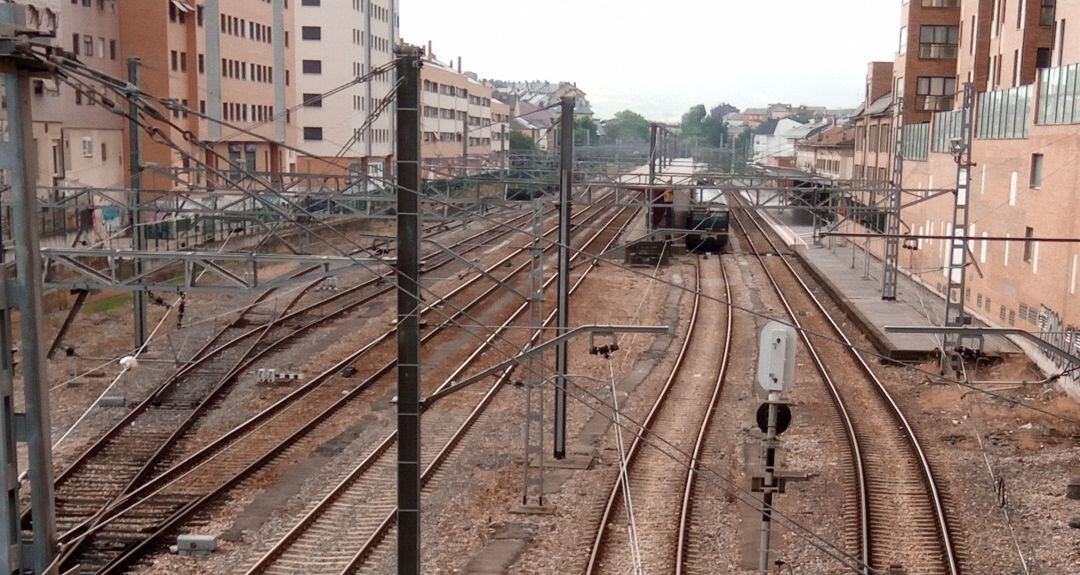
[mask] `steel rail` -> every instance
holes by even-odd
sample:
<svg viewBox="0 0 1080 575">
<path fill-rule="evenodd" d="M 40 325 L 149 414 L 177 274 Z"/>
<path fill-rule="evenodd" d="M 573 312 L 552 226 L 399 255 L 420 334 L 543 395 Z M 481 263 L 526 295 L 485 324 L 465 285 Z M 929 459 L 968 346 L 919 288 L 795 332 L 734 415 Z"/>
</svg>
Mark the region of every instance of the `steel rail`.
<svg viewBox="0 0 1080 575">
<path fill-rule="evenodd" d="M 103 519 L 89 528 L 84 535 L 70 545 L 66 561 L 70 560 L 81 547 L 87 537 L 95 535 L 111 523 L 154 497 L 170 485 L 194 472 L 221 452 L 270 421 L 287 406 L 301 399 L 339 371 L 376 346 L 391 340 L 395 330 L 391 329 L 342 361 L 325 371 L 303 386 L 151 480 L 112 504 Z M 103 568 L 101 572 L 108 572 L 130 562 L 155 539 L 212 497 L 236 484 L 308 433 L 312 429 L 392 370 L 396 363 L 391 362 L 321 411 L 300 428 L 207 494 L 181 507 L 159 524 L 159 528 L 133 547 L 127 549 Z M 500 288 L 496 283 L 470 302 L 448 320 L 424 335 L 425 342 L 446 328 L 463 313 L 477 305 Z M 456 296 L 485 276 L 477 273 L 470 281 L 455 288 L 446 298 Z M 504 265 L 517 255 L 525 252 L 527 248 L 521 248 L 489 267 L 488 273 Z M 508 274 L 505 279 L 515 276 L 529 267 L 528 261 Z M 424 312 L 429 312 L 440 304 L 436 303 L 425 307 Z M 579 217 L 594 208 L 587 208 L 574 216 Z"/>
<path fill-rule="evenodd" d="M 863 565 L 870 565 L 870 556 L 871 552 L 869 498 L 864 459 L 852 417 L 841 397 L 837 386 L 825 365 L 823 360 L 804 329 L 798 315 L 785 295 L 777 280 L 768 267 L 760 250 L 755 245 L 737 212 L 733 208 L 731 218 L 739 228 L 769 281 L 792 323 L 796 327 L 816 369 L 822 379 L 838 413 L 852 457 L 852 463 L 856 478 L 859 529 L 859 544 L 860 560 Z M 728 205 L 742 207 L 737 199 Z"/>
<path fill-rule="evenodd" d="M 929 460 L 909 421 L 896 401 L 848 337 L 839 326 L 795 269 L 793 264 L 779 249 L 774 241 L 765 231 L 752 212 L 748 210 L 750 220 L 769 244 L 785 267 L 799 284 L 805 294 L 827 321 L 862 371 L 873 384 L 873 389 L 888 407 L 888 412 L 903 427 L 903 434 L 909 446 L 919 461 L 919 469 L 927 491 L 933 511 L 935 525 L 949 575 L 960 575 L 959 558 L 952 540 L 952 536 L 944 503 Z M 871 565 L 872 549 L 868 544 L 862 561 L 866 565 Z M 864 521 L 867 531 L 864 535 L 864 539 L 869 540 L 869 521 Z M 809 340 L 805 332 L 801 332 L 809 348 Z M 779 294 L 779 286 L 773 281 L 774 286 Z M 834 399 L 842 402 L 838 393 Z M 864 490 L 869 490 L 865 485 L 866 479 L 864 474 Z M 736 199 L 736 204 L 741 206 L 741 202 Z"/>
<path fill-rule="evenodd" d="M 690 536 L 690 518 L 692 511 L 692 498 L 703 450 L 724 385 L 729 361 L 733 330 L 733 309 L 728 307 L 726 313 L 726 322 L 724 341 L 720 363 L 712 393 L 693 448 L 691 461 L 688 468 L 680 511 L 679 523 L 675 554 L 675 575 L 682 575 L 685 569 Z M 718 256 L 724 289 L 724 301 L 732 302 L 730 285 L 722 257 Z"/>
<path fill-rule="evenodd" d="M 255 338 L 252 343 L 173 431 L 153 452 L 134 476 L 124 483 L 118 494 L 105 500 L 97 511 L 74 526 L 61 536 L 61 541 L 67 542 L 76 537 L 89 525 L 93 523 L 110 504 L 145 481 L 163 454 L 182 437 L 184 433 L 213 402 L 229 389 L 236 377 L 255 362 L 284 343 L 294 340 L 316 326 L 336 318 L 393 290 L 393 287 L 386 287 L 303 324 L 263 348 L 258 347 L 273 329 L 354 294 L 362 294 L 363 289 L 380 283 L 393 273 L 389 272 L 378 278 L 374 278 L 290 313 L 290 309 L 313 285 L 308 286 L 290 301 L 283 314 L 265 325 L 251 329 L 208 352 L 210 344 L 204 345 L 196 355 L 199 359 L 188 364 L 164 382 L 86 450 L 54 481 L 58 489 L 78 476 L 74 472 L 86 465 L 152 406 L 199 368 L 220 358 L 224 352 L 237 346 L 246 339 Z M 467 244 L 487 234 L 495 232 L 494 239 L 508 235 L 513 230 L 502 230 L 492 226 L 456 243 L 454 247 Z M 230 329 L 236 327 L 243 318 L 243 314 L 212 338 L 211 342 L 217 341 Z M 431 272 L 455 260 L 455 256 L 447 256 L 427 269 Z M 266 292 L 245 309 L 245 313 L 266 297 L 271 292 Z M 319 268 L 313 266 L 294 274 L 298 278 Z M 447 230 L 432 225 L 433 235 L 437 235 Z M 505 222 L 512 223 L 528 216 L 527 212 Z M 476 245 L 462 251 L 466 253 L 482 247 Z M 435 259 L 439 253 L 428 255 L 427 260 Z"/>
<path fill-rule="evenodd" d="M 635 460 L 643 443 L 643 437 L 648 434 L 657 416 L 665 404 L 671 390 L 682 369 L 691 342 L 697 334 L 697 323 L 701 299 L 701 277 L 700 266 L 695 265 L 695 280 L 694 299 L 686 333 L 672 368 L 649 412 L 641 424 L 641 429 L 637 433 L 626 455 L 626 460 L 623 464 L 628 470 Z M 623 491 L 624 476 L 620 473 L 610 490 L 594 536 L 588 560 L 584 572 L 588 575 L 598 572 L 608 525 Z M 615 427 L 615 433 L 621 433 L 622 429 Z"/>
<path fill-rule="evenodd" d="M 450 439 L 428 465 L 421 476 L 422 487 L 426 487 L 439 469 L 516 369 L 516 364 L 506 368 Z M 390 512 L 383 520 L 375 531 L 339 573 L 345 575 L 355 572 L 374 551 L 376 547 L 389 533 L 396 521 L 396 512 Z M 633 220 L 640 207 L 622 208 L 585 246 L 587 247 L 597 240 L 616 219 L 623 215 L 627 210 L 631 210 L 630 214 L 619 226 L 600 253 L 609 248 L 625 231 Z M 570 288 L 571 295 L 578 290 L 590 273 L 600 264 L 594 256 L 587 267 Z M 467 367 L 464 363 L 436 389 L 436 393 L 440 390 L 452 385 L 457 377 Z M 470 357 L 470 361 L 483 353 L 500 334 L 494 332 Z M 555 321 L 558 311 L 552 310 L 542 323 L 545 329 Z M 521 348 L 522 353 L 541 336 L 539 332 L 534 332 L 526 345 Z M 384 439 L 383 451 L 389 448 L 396 437 L 396 432 Z M 514 319 L 529 308 L 526 301 L 514 312 Z M 558 278 L 552 275 L 545 283 L 545 287 Z M 584 252 L 578 251 L 571 258 L 572 262 Z M 510 323 L 509 319 L 499 330 L 504 330 Z"/>
</svg>

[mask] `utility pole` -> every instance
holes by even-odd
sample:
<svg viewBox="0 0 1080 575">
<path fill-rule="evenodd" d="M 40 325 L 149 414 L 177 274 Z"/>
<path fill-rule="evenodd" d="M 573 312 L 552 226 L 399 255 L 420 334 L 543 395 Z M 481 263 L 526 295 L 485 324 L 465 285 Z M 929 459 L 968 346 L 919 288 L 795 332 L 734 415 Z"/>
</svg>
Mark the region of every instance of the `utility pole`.
<svg viewBox="0 0 1080 575">
<path fill-rule="evenodd" d="M 894 146 L 894 156 L 892 170 L 892 194 L 887 213 L 887 234 L 883 273 L 882 299 L 886 301 L 895 301 L 897 297 L 899 259 L 901 241 L 899 236 L 900 232 L 903 180 L 903 152 L 904 100 L 901 96 L 897 101 L 898 113 L 896 119 Z"/>
<path fill-rule="evenodd" d="M 544 507 L 544 413 L 545 407 L 543 354 L 536 356 L 531 355 L 527 361 L 526 390 L 525 451 L 523 470 L 522 506 L 528 508 L 531 500 L 538 507 Z M 543 343 L 544 263 L 543 228 L 543 201 L 536 198 L 533 202 L 533 215 L 532 232 L 534 237 L 531 252 L 531 287 L 529 308 L 531 328 L 536 335 L 530 345 L 533 350 Z M 537 468 L 535 474 L 532 469 L 534 462 Z"/>
<path fill-rule="evenodd" d="M 141 224 L 138 207 L 142 182 L 141 135 L 138 120 L 139 114 L 139 98 L 134 92 L 129 99 L 129 156 L 128 165 L 130 177 L 130 189 L 128 193 L 129 221 L 132 228 L 132 249 L 137 252 L 145 251 L 145 230 Z M 142 349 L 146 342 L 146 293 L 140 289 L 133 292 L 134 317 L 133 315 L 134 342 L 136 350 Z M 141 62 L 139 58 L 133 57 L 127 60 L 129 85 L 139 88 L 139 69 Z M 136 258 L 133 262 L 133 277 L 142 277 L 142 261 Z"/>
<path fill-rule="evenodd" d="M 505 180 L 507 178 L 508 164 L 508 157 L 507 128 L 507 124 L 501 124 L 501 160 L 502 176 Z"/>
<path fill-rule="evenodd" d="M 557 319 L 556 337 L 567 333 L 569 321 L 570 255 L 573 169 L 573 133 L 575 102 L 574 96 L 562 96 L 561 101 L 561 128 L 559 216 Z M 556 379 L 554 425 L 554 459 L 561 460 L 566 458 L 566 427 L 568 355 L 567 342 L 564 338 L 556 347 Z"/>
<path fill-rule="evenodd" d="M 653 229 L 653 198 L 656 175 L 658 124 L 652 123 L 650 126 L 650 141 L 648 187 L 646 193 L 646 237 L 651 237 Z"/>
<path fill-rule="evenodd" d="M 397 77 L 401 83 L 397 108 L 397 244 L 398 322 L 397 334 L 398 356 L 397 363 L 398 389 L 397 414 L 398 436 L 397 493 L 398 546 L 397 551 L 399 575 L 420 575 L 421 506 L 420 345 L 420 272 L 419 251 L 420 233 L 419 194 L 421 189 L 420 166 L 420 88 L 421 52 L 418 47 L 405 45 L 397 48 Z"/>
<path fill-rule="evenodd" d="M 4 488 L 3 519 L 0 532 L 5 538 L 0 547 L 0 560 L 5 573 L 45 573 L 53 564 L 57 549 L 48 387 L 45 358 L 42 298 L 42 265 L 38 224 L 40 218 L 35 183 L 37 164 L 32 132 L 30 58 L 23 60 L 19 52 L 26 37 L 21 34 L 26 25 L 26 7 L 9 3 L 0 5 L 0 20 L 6 36 L 0 44 L 0 68 L 5 88 L 8 141 L 0 144 L 0 165 L 10 173 L 11 226 L 14 243 L 16 276 L 13 281 L 0 277 L 0 432 L 0 455 L 0 482 Z M 26 443 L 32 520 L 32 540 L 25 557 L 19 519 L 21 515 L 17 448 L 19 443 Z M 12 309 L 19 309 L 21 347 L 19 351 L 25 413 L 15 413 L 14 359 Z M 5 257 L 0 245 L 0 262 Z"/>
<path fill-rule="evenodd" d="M 463 128 L 462 151 L 463 165 L 462 172 L 462 176 L 468 176 L 469 164 L 469 134 L 470 128 L 469 123 L 468 102 L 468 98 L 466 98 L 466 110 L 463 114 Z"/>
<path fill-rule="evenodd" d="M 966 314 L 965 303 L 967 252 L 967 232 L 969 227 L 970 207 L 970 176 L 972 164 L 971 154 L 973 131 L 973 112 L 975 100 L 975 86 L 970 82 L 964 84 L 961 139 L 952 142 L 952 152 L 957 163 L 956 196 L 954 209 L 952 234 L 954 238 L 949 242 L 947 303 L 945 318 L 945 327 L 966 327 L 972 319 Z M 963 344 L 964 336 L 959 334 L 943 334 L 943 344 L 942 373 L 947 362 L 957 374 L 961 372 L 959 349 Z"/>
</svg>

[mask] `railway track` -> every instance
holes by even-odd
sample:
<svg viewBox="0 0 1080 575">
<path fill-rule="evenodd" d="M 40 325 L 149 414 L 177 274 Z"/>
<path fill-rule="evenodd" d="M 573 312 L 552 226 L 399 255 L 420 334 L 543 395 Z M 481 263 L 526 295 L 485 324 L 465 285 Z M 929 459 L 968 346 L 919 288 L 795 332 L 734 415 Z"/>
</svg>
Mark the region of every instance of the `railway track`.
<svg viewBox="0 0 1080 575">
<path fill-rule="evenodd" d="M 759 262 L 792 321 L 800 330 L 801 338 L 834 403 L 848 442 L 851 465 L 848 481 L 855 494 L 844 502 L 846 546 L 865 565 L 883 571 L 894 565 L 902 566 L 907 574 L 958 575 L 961 571 L 961 553 L 954 542 L 948 504 L 936 480 L 929 460 L 914 430 L 896 401 L 799 273 L 797 268 L 765 230 L 752 210 L 745 208 L 735 195 L 730 195 L 733 221 Z M 803 330 L 832 335 L 843 344 L 810 336 Z"/>
<path fill-rule="evenodd" d="M 246 572 L 250 575 L 265 573 L 352 573 L 378 564 L 379 552 L 387 550 L 382 541 L 393 531 L 395 516 L 395 463 L 389 454 L 396 441 L 396 432 L 392 432 L 358 465 L 345 476 L 310 509 L 297 524 L 266 550 Z M 505 370 L 488 390 L 466 406 L 456 405 L 444 411 L 441 403 L 424 410 L 426 419 L 422 455 L 425 468 L 420 480 L 425 489 L 429 489 L 438 472 L 468 431 L 509 379 L 513 371 L 512 367 Z M 526 314 L 529 304 L 523 303 L 438 386 L 432 386 L 427 396 L 446 387 L 475 365 L 512 324 L 519 322 Z M 631 221 L 635 211 L 623 208 L 585 242 L 582 251 L 597 255 L 608 249 Z M 578 276 L 571 288 L 571 294 L 577 290 L 597 264 L 594 260 Z M 551 325 L 555 317 L 554 310 L 544 321 L 544 327 Z M 554 282 L 557 276 L 551 275 L 545 280 L 545 287 Z M 540 333 L 533 333 L 528 340 L 534 342 Z M 578 262 L 580 254 L 575 252 L 571 262 Z M 603 246 L 598 250 L 589 251 L 595 245 Z"/>
<path fill-rule="evenodd" d="M 247 570 L 247 574 L 273 573 L 352 573 L 367 565 L 376 565 L 385 546 L 379 544 L 393 531 L 395 504 L 395 469 L 391 450 L 396 441 L 396 432 L 390 432 L 374 451 L 344 477 L 286 533 Z M 423 455 L 424 470 L 420 481 L 427 490 L 443 464 L 514 371 L 508 368 L 480 398 L 472 391 L 475 402 L 442 409 L 445 404 L 436 404 L 424 412 Z M 480 361 L 498 338 L 506 338 L 510 326 L 527 316 L 528 304 L 522 304 L 439 385 L 430 387 L 428 395 L 448 385 Z M 589 253 L 598 254 L 609 248 L 633 217 L 633 211 L 624 209 L 607 221 L 584 245 L 581 251 L 590 251 L 595 244 L 603 248 Z M 581 272 L 571 289 L 574 293 L 597 263 L 593 262 Z M 554 310 L 543 325 L 550 325 L 554 319 Z M 545 287 L 557 279 L 554 275 L 545 280 Z M 580 254 L 576 253 L 570 260 L 577 262 Z M 342 530 L 342 525 L 349 525 L 349 529 Z"/>
<path fill-rule="evenodd" d="M 113 500 L 145 482 L 160 466 L 162 457 L 181 440 L 203 414 L 221 397 L 230 390 L 237 377 L 261 358 L 316 328 L 390 292 L 392 287 L 381 286 L 388 275 L 371 279 L 293 311 L 301 299 L 320 282 L 308 283 L 289 299 L 282 309 L 261 310 L 262 320 L 252 316 L 269 302 L 274 290 L 265 292 L 198 350 L 189 364 L 167 379 L 77 457 L 55 480 L 58 524 L 65 541 L 75 536 Z M 472 235 L 455 244 L 465 254 L 479 249 L 482 238 L 495 239 L 512 233 L 505 229 L 488 229 Z M 425 257 L 426 271 L 433 271 L 452 263 L 455 257 L 433 254 Z M 435 226 L 426 230 L 432 235 L 443 233 L 447 228 Z M 311 266 L 292 275 L 299 278 L 316 270 Z M 528 217 L 528 213 L 510 219 L 505 223 L 512 224 Z"/>
<path fill-rule="evenodd" d="M 731 313 L 721 301 L 729 301 L 730 294 L 722 258 L 700 258 L 696 267 L 695 295 L 687 332 L 672 368 L 656 400 L 642 423 L 645 432 L 636 434 L 626 453 L 626 478 L 620 472 L 609 491 L 595 533 L 585 572 L 589 574 L 634 572 L 630 555 L 626 552 L 631 543 L 629 531 L 621 523 L 628 517 L 623 481 L 628 481 L 643 572 L 662 573 L 678 570 L 683 553 L 696 465 L 686 469 L 647 441 L 661 440 L 689 451 L 692 444 L 695 461 L 699 454 L 724 382 L 731 339 Z M 727 325 L 722 334 L 716 328 Z"/>
<path fill-rule="evenodd" d="M 391 361 L 370 373 L 372 365 L 356 363 L 359 358 L 369 354 L 391 356 L 395 330 L 390 330 L 240 426 L 188 456 L 178 453 L 162 458 L 164 471 L 110 505 L 105 513 L 70 542 L 65 560 L 67 565 L 82 564 L 82 572 L 112 572 L 128 564 L 150 548 L 153 541 L 218 495 L 227 491 L 272 461 L 286 459 L 290 453 L 312 447 L 325 440 L 318 432 L 326 432 L 342 410 L 359 397 L 374 395 L 391 383 L 386 376 L 396 365 Z M 445 333 L 453 321 L 487 301 L 499 288 L 498 284 L 488 287 L 481 281 L 487 275 L 478 274 L 445 296 L 457 310 L 448 319 L 424 335 L 425 345 L 446 346 L 454 335 Z M 523 247 L 489 267 L 485 273 L 490 274 L 528 255 Z M 361 382 L 334 376 L 350 365 L 365 373 Z M 578 213 L 577 218 L 588 212 L 587 220 L 597 219 L 605 210 L 594 206 Z M 527 259 L 503 279 L 520 278 L 529 265 Z M 425 317 L 430 317 L 435 305 L 423 309 Z"/>
</svg>

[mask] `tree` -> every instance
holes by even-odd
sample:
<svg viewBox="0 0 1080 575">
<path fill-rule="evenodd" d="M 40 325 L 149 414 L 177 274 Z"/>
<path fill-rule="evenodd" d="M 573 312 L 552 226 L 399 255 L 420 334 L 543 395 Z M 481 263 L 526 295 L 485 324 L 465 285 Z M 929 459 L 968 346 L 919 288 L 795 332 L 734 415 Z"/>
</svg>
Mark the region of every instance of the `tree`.
<svg viewBox="0 0 1080 575">
<path fill-rule="evenodd" d="M 579 116 L 575 118 L 575 146 L 596 145 L 599 141 L 597 131 L 597 126 L 595 122 L 591 117 L 585 116 Z"/>
<path fill-rule="evenodd" d="M 510 151 L 535 151 L 537 148 L 535 141 L 530 137 L 523 133 L 516 131 L 511 131 L 509 135 Z"/>
<path fill-rule="evenodd" d="M 740 111 L 738 108 L 726 102 L 724 102 L 710 110 L 710 117 L 715 117 L 721 120 L 727 115 L 731 113 L 736 113 Z"/>
<path fill-rule="evenodd" d="M 608 142 L 617 144 L 622 143 L 640 143 L 649 141 L 650 129 L 648 120 L 639 114 L 628 109 L 615 114 L 613 118 L 605 124 L 605 138 Z"/>
<path fill-rule="evenodd" d="M 693 107 L 686 113 L 682 117 L 681 125 L 683 137 L 689 141 L 699 143 L 703 137 L 705 129 L 703 123 L 707 116 L 705 105 L 700 104 Z"/>
</svg>

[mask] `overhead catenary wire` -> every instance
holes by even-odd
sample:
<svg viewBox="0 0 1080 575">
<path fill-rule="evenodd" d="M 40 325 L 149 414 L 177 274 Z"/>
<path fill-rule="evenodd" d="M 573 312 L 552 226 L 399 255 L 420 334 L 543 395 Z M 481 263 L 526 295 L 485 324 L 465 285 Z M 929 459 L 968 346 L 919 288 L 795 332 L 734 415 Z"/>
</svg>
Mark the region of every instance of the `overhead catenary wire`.
<svg viewBox="0 0 1080 575">
<path fill-rule="evenodd" d="M 414 192 L 415 192 L 415 191 L 414 190 Z"/>
<path fill-rule="evenodd" d="M 766 314 L 729 302 L 722 301 L 722 299 L 702 293 L 702 297 L 713 299 L 734 310 L 772 321 L 777 321 L 786 325 L 792 325 L 789 321 L 770 317 Z M 852 345 L 852 349 L 871 356 L 890 362 L 903 368 L 917 371 L 925 375 L 936 375 L 929 371 L 918 367 L 898 363 L 874 350 L 862 349 Z M 219 120 L 189 109 L 189 112 L 226 126 L 241 130 L 250 135 L 265 140 L 269 140 L 265 137 L 229 123 Z M 974 388 L 977 392 L 990 394 L 1025 408 L 1040 410 L 1040 409 L 1021 401 L 986 390 Z M 808 335 L 837 343 L 841 345 L 849 345 L 828 334 L 818 334 L 808 330 L 804 330 Z M 661 279 L 654 279 L 656 281 L 675 289 L 687 291 L 694 291 L 694 289 Z M 616 266 L 632 274 L 648 277 L 644 272 L 615 262 L 611 262 Z M 399 185 L 395 182 L 387 182 L 398 192 L 421 194 L 422 192 L 415 190 L 410 190 Z M 1080 425 L 1080 421 L 1061 414 L 1055 414 L 1059 419 Z M 425 196 L 425 200 L 450 205 L 450 202 L 446 202 L 436 197 Z M 486 215 L 480 214 L 475 217 L 480 220 L 491 221 Z M 246 171 L 240 166 L 236 166 L 226 158 L 222 158 L 228 163 L 241 171 Z M 274 193 L 272 186 L 265 182 L 258 182 Z M 543 242 L 548 242 L 552 245 L 558 245 L 558 241 L 542 239 Z M 302 152 L 303 151 L 286 145 L 284 147 Z M 573 254 L 577 252 L 573 247 L 569 247 Z M 497 225 L 507 225 L 500 222 L 493 222 Z M 363 266 L 367 268 L 366 264 L 356 262 Z M 155 99 L 161 100 L 161 98 L 153 97 Z"/>
</svg>

